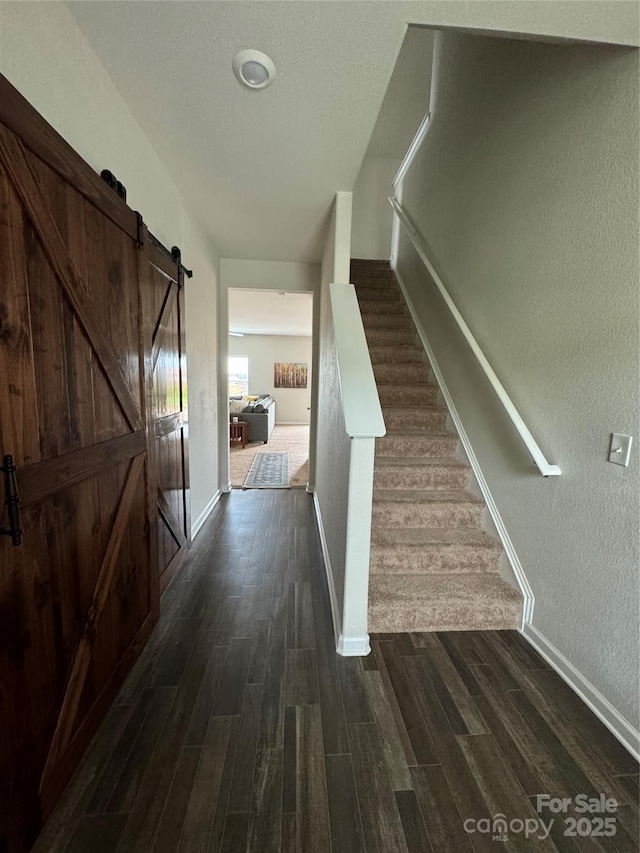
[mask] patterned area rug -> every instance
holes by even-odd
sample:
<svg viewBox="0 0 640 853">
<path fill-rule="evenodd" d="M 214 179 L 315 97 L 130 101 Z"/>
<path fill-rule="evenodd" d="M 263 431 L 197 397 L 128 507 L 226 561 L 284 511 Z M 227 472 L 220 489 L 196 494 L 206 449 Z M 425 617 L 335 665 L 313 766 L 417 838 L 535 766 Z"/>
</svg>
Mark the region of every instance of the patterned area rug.
<svg viewBox="0 0 640 853">
<path fill-rule="evenodd" d="M 290 488 L 288 452 L 273 452 L 263 451 L 257 453 L 243 485 L 243 489 L 256 488 Z"/>
</svg>

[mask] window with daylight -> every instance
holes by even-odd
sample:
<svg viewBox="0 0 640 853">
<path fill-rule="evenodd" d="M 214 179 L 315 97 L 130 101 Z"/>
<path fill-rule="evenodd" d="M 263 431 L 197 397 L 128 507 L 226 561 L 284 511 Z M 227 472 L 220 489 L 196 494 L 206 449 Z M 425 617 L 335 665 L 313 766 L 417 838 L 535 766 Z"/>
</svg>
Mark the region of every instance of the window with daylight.
<svg viewBox="0 0 640 853">
<path fill-rule="evenodd" d="M 248 380 L 249 366 L 249 361 L 248 357 L 240 356 L 230 356 L 228 359 L 228 389 L 229 396 L 247 396 L 249 392 L 249 384 Z"/>
</svg>

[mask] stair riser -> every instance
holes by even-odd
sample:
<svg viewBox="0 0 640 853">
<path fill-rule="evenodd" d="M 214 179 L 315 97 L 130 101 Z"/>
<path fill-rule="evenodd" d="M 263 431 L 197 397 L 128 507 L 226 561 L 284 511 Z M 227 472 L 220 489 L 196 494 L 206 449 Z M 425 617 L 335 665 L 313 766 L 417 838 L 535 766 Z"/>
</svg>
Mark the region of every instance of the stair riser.
<svg viewBox="0 0 640 853">
<path fill-rule="evenodd" d="M 374 304 L 377 302 L 384 302 L 386 305 L 396 303 L 404 306 L 405 302 L 400 291 L 395 287 L 356 287 L 356 292 L 360 305 Z"/>
<path fill-rule="evenodd" d="M 372 527 L 374 531 L 378 528 L 385 528 L 418 529 L 422 528 L 443 529 L 469 528 L 482 529 L 483 506 L 476 504 L 464 504 L 428 502 L 419 503 L 399 502 L 386 502 L 374 503 L 372 513 Z"/>
<path fill-rule="evenodd" d="M 438 401 L 438 389 L 434 386 L 426 384 L 416 384 L 412 386 L 404 386 L 393 383 L 386 384 L 382 383 L 378 383 L 377 388 L 380 400 L 382 406 L 391 407 L 418 407 L 426 405 L 433 406 L 437 405 Z"/>
<path fill-rule="evenodd" d="M 363 314 L 362 319 L 365 329 L 376 328 L 401 329 L 409 330 L 411 327 L 411 321 L 408 316 L 400 314 Z"/>
<path fill-rule="evenodd" d="M 432 466 L 425 466 L 421 468 L 416 468 L 409 466 L 400 466 L 396 467 L 381 467 L 374 471 L 374 488 L 391 490 L 436 489 L 456 490 L 465 488 L 468 484 L 468 470 L 464 469 Z"/>
<path fill-rule="evenodd" d="M 387 301 L 360 300 L 359 305 L 360 311 L 363 316 L 366 314 L 397 314 L 406 315 L 406 308 L 403 302 Z"/>
<path fill-rule="evenodd" d="M 383 416 L 387 430 L 419 431 L 432 429 L 435 430 L 444 430 L 446 423 L 446 412 L 441 410 L 420 409 L 409 409 L 405 410 L 394 408 L 389 408 L 383 407 Z"/>
<path fill-rule="evenodd" d="M 418 347 L 384 347 L 370 346 L 369 351 L 370 357 L 373 364 L 403 364 L 412 363 L 424 365 L 425 364 L 423 351 Z"/>
<path fill-rule="evenodd" d="M 411 609 L 386 607 L 383 612 L 375 606 L 370 606 L 368 614 L 368 629 L 370 633 L 407 632 L 423 632 L 469 630 L 479 631 L 486 630 L 518 630 L 521 622 L 521 605 L 513 605 L 509 608 L 505 607 L 487 608 L 485 602 L 479 600 L 476 604 L 466 604 L 463 608 L 439 607 L 424 608 L 415 612 Z"/>
<path fill-rule="evenodd" d="M 458 437 L 454 435 L 448 436 L 422 436 L 388 435 L 381 438 L 376 439 L 375 452 L 376 457 L 388 458 L 393 457 L 432 457 L 443 458 L 448 457 L 455 458 L 457 450 Z"/>
<path fill-rule="evenodd" d="M 472 572 L 485 573 L 498 571 L 501 551 L 488 548 L 457 546 L 444 547 L 438 546 L 403 547 L 399 546 L 376 546 L 374 543 L 371 547 L 370 574 L 425 574 L 468 573 Z"/>
<path fill-rule="evenodd" d="M 365 329 L 367 342 L 370 347 L 375 346 L 411 346 L 415 345 L 415 335 L 414 331 L 405 329 L 388 329 L 372 327 Z"/>
<path fill-rule="evenodd" d="M 410 384 L 413 382 L 423 384 L 428 384 L 430 377 L 430 369 L 428 365 L 424 363 L 417 364 L 413 363 L 401 364 L 373 364 L 375 378 L 377 383 L 385 384 L 404 383 Z"/>
<path fill-rule="evenodd" d="M 351 267 L 350 272 L 350 280 L 355 284 L 380 279 L 386 279 L 397 286 L 395 275 L 391 268 L 377 267 L 373 267 L 359 268 Z"/>
</svg>

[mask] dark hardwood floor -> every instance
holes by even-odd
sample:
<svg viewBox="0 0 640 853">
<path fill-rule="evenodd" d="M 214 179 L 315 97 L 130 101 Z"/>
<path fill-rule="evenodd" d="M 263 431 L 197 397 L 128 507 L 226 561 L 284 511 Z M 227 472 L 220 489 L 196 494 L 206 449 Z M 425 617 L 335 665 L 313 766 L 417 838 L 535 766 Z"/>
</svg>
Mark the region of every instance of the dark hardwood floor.
<svg viewBox="0 0 640 853">
<path fill-rule="evenodd" d="M 113 851 L 203 851 L 231 853 L 429 853 L 488 851 L 638 851 L 638 765 L 517 632 L 373 635 L 373 654 L 366 658 L 341 658 L 335 654 L 326 582 L 311 497 L 302 490 L 234 492 L 224 497 L 195 541 L 183 569 L 165 593 L 161 621 L 34 850 L 38 853 L 109 853 Z M 565 798 L 602 793 L 619 801 L 614 814 L 536 812 L 536 794 Z M 500 813 L 513 823 L 506 842 L 494 840 L 477 822 Z M 541 826 L 527 838 L 517 821 L 554 820 L 549 837 Z M 615 836 L 584 834 L 599 830 L 595 818 L 614 818 Z M 565 833 L 571 816 L 577 821 L 575 837 Z"/>
</svg>

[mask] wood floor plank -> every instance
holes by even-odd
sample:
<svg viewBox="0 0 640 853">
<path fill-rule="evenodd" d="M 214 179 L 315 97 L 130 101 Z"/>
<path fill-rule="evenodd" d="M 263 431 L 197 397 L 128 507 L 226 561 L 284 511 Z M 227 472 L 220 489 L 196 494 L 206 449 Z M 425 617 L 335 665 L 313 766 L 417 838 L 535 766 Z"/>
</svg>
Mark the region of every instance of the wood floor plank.
<svg viewBox="0 0 640 853">
<path fill-rule="evenodd" d="M 247 842 L 250 814 L 248 813 L 229 813 L 227 817 L 224 828 L 224 833 L 221 850 L 225 853 L 245 853 Z"/>
<path fill-rule="evenodd" d="M 418 763 L 415 756 L 406 728 L 404 721 L 389 675 L 380 647 L 380 643 L 374 642 L 372 645 L 372 654 L 375 655 L 378 670 L 383 683 L 387 700 L 391 709 L 395 724 L 403 749 L 408 766 L 413 766 Z"/>
<path fill-rule="evenodd" d="M 405 657 L 402 662 L 407 674 L 414 687 L 416 700 L 436 748 L 436 760 L 441 766 L 446 780 L 460 814 L 464 817 L 477 820 L 490 817 L 489 811 L 476 782 L 469 770 L 468 765 L 442 706 L 420 660 L 416 657 Z M 474 849 L 480 853 L 495 853 L 495 848 L 489 836 L 479 834 L 474 840 Z M 427 828 L 435 850 L 439 850 L 428 821 Z M 415 786 L 416 776 L 412 770 L 412 777 Z M 416 789 L 417 796 L 422 808 L 422 801 Z M 423 808 L 423 817 L 427 820 Z"/>
<path fill-rule="evenodd" d="M 213 703 L 222 670 L 228 650 L 226 646 L 213 646 L 213 632 L 203 632 L 202 640 L 209 648 L 207 665 L 202 680 L 190 721 L 186 739 L 187 745 L 203 745 L 213 707 Z"/>
<path fill-rule="evenodd" d="M 283 814 L 282 823 L 281 853 L 296 853 L 297 849 L 297 843 L 296 839 L 297 833 L 297 816 L 294 812 L 287 814 Z"/>
<path fill-rule="evenodd" d="M 326 755 L 325 760 L 328 799 L 331 833 L 331 853 L 365 853 L 365 849 L 360 812 L 356 791 L 351 755 Z"/>
<path fill-rule="evenodd" d="M 202 750 L 201 746 L 187 746 L 182 750 L 158 829 L 154 847 L 154 853 L 173 853 L 177 850 L 196 772 L 200 761 Z"/>
<path fill-rule="evenodd" d="M 391 785 L 394 791 L 404 791 L 412 789 L 412 781 L 402 744 L 379 671 L 364 672 L 365 686 L 370 705 L 373 711 L 380 734 L 386 763 L 389 774 Z"/>
<path fill-rule="evenodd" d="M 264 681 L 266 670 L 270 628 L 270 618 L 256 619 L 256 629 L 253 650 L 247 676 L 247 683 L 252 684 L 258 683 L 262 684 Z"/>
<path fill-rule="evenodd" d="M 285 705 L 296 705 L 313 704 L 319 702 L 318 689 L 318 682 L 315 651 L 311 649 L 288 649 L 286 653 L 285 698 Z"/>
<path fill-rule="evenodd" d="M 347 723 L 355 723 L 374 722 L 374 717 L 368 699 L 364 681 L 364 672 L 360 660 L 355 657 L 348 657 L 336 656 L 335 661 L 341 689 L 345 716 Z"/>
<path fill-rule="evenodd" d="M 352 758 L 358 798 L 367 853 L 408 853 L 400 818 L 386 768 L 381 740 L 376 723 L 356 723 L 349 725 L 349 734 L 352 750 Z"/>
<path fill-rule="evenodd" d="M 157 668 L 150 681 L 150 686 L 176 686 L 179 682 L 197 639 L 201 623 L 201 619 L 177 619 L 172 630 L 168 636 L 157 664 Z"/>
<path fill-rule="evenodd" d="M 284 688 L 286 633 L 286 600 L 282 598 L 272 600 L 272 614 L 268 646 L 268 657 L 263 686 L 263 696 L 258 742 L 260 750 L 282 748 L 283 742 L 284 718 Z"/>
<path fill-rule="evenodd" d="M 314 612 L 314 633 L 318 679 L 319 698 L 322 715 L 324 747 L 326 754 L 341 754 L 349 751 L 347 727 L 337 667 L 337 655 L 329 605 L 321 597 L 313 600 Z"/>
<path fill-rule="evenodd" d="M 415 792 L 411 790 L 396 791 L 395 796 L 407 846 L 409 853 L 435 853 L 431 845 Z"/>
<path fill-rule="evenodd" d="M 193 782 L 185 816 L 178 850 L 187 853 L 207 853 L 209 845 L 218 796 L 228 747 L 232 721 L 231 717 L 222 717 L 212 716 L 210 722 Z"/>
<path fill-rule="evenodd" d="M 323 743 L 321 714 L 319 705 L 303 704 L 295 708 L 296 742 L 296 780 L 297 848 L 308 853 L 326 853 L 330 848 L 330 833 Z"/>
<path fill-rule="evenodd" d="M 81 818 L 66 848 L 67 853 L 86 853 L 89 849 L 94 853 L 112 853 L 116 849 L 127 819 L 127 814 L 99 814 L 95 815 L 86 815 Z"/>
<path fill-rule="evenodd" d="M 447 653 L 451 661 L 471 696 L 481 695 L 482 691 L 478 682 L 470 667 L 470 663 L 461 651 L 451 634 L 438 631 L 437 636 Z"/>
<path fill-rule="evenodd" d="M 571 726 L 578 732 L 612 775 L 638 774 L 638 763 L 603 724 L 598 725 L 594 721 L 594 716 L 588 707 L 571 689 L 556 672 L 550 669 L 533 671 L 532 674 L 541 691 L 552 699 L 558 709 Z"/>
<path fill-rule="evenodd" d="M 246 687 L 242 708 L 239 733 L 232 778 L 227 808 L 229 812 L 250 812 L 253 779 L 256 757 L 258 733 L 262 700 L 262 684 L 251 684 Z"/>
<path fill-rule="evenodd" d="M 473 853 L 474 848 L 468 835 L 463 828 L 463 820 L 455 801 L 442 768 L 436 765 L 411 768 L 415 792 L 432 847 L 438 853 Z"/>
<path fill-rule="evenodd" d="M 151 687 L 144 690 L 132 713 L 122 734 L 116 745 L 114 750 L 102 773 L 85 810 L 87 814 L 106 812 L 108 803 L 134 744 L 150 708 L 155 692 Z"/>
<path fill-rule="evenodd" d="M 466 730 L 458 733 L 480 734 L 487 733 L 487 728 L 481 716 L 478 712 L 471 696 L 467 688 L 439 639 L 435 634 L 424 635 L 424 645 L 419 652 L 425 666 L 425 661 L 429 660 L 437 672 L 438 678 L 434 680 L 434 685 L 442 701 L 443 690 L 446 690 L 454 704 L 457 715 L 461 718 L 463 725 Z M 430 674 L 434 677 L 435 673 L 431 669 Z"/>
<path fill-rule="evenodd" d="M 294 600 L 294 615 L 295 649 L 310 649 L 315 647 L 311 588 L 309 582 L 296 582 L 294 586 L 295 593 Z"/>
<path fill-rule="evenodd" d="M 209 853 L 224 853 L 222 846 L 226 818 L 229 811 L 228 806 L 239 739 L 240 723 L 240 717 L 233 715 L 229 737 L 215 809 L 215 813 L 212 826 L 209 847 Z"/>
<path fill-rule="evenodd" d="M 296 733 L 296 707 L 285 707 L 284 732 L 283 773 L 282 806 L 283 814 L 295 814 L 297 807 L 296 782 L 297 778 L 296 765 L 297 740 Z"/>
<path fill-rule="evenodd" d="M 515 817 L 521 820 L 537 820 L 540 816 L 534 809 L 502 755 L 497 744 L 491 735 L 479 735 L 471 737 L 459 737 L 458 742 L 467 761 L 470 771 L 479 787 L 491 814 L 504 813 L 510 821 Z M 552 841 L 540 837 L 544 832 L 537 830 L 526 838 L 522 836 L 515 836 L 515 840 L 522 843 L 529 850 L 544 853 L 555 853 L 556 849 Z"/>
<path fill-rule="evenodd" d="M 282 799 L 281 795 L 282 777 L 282 763 L 283 753 L 282 749 L 260 749 L 257 755 L 256 770 L 251 814 L 250 818 L 246 853 L 269 853 L 280 849 L 282 822 Z"/>
<path fill-rule="evenodd" d="M 241 714 L 247 676 L 251 657 L 253 650 L 253 641 L 247 637 L 240 639 L 232 639 L 224 662 L 213 700 L 212 715 L 217 716 L 228 716 Z"/>
<path fill-rule="evenodd" d="M 132 808 L 146 771 L 167 719 L 176 694 L 176 687 L 162 687 L 155 690 L 152 702 L 125 764 L 106 807 L 105 812 L 129 812 Z"/>
<path fill-rule="evenodd" d="M 402 658 L 398 656 L 393 644 L 385 643 L 378 643 L 399 708 L 418 764 L 423 765 L 438 763 L 438 757 L 434 744 L 418 707 L 411 683 L 400 661 L 409 662 L 413 661 L 420 667 L 420 660 L 415 656 L 409 656 Z"/>
</svg>

